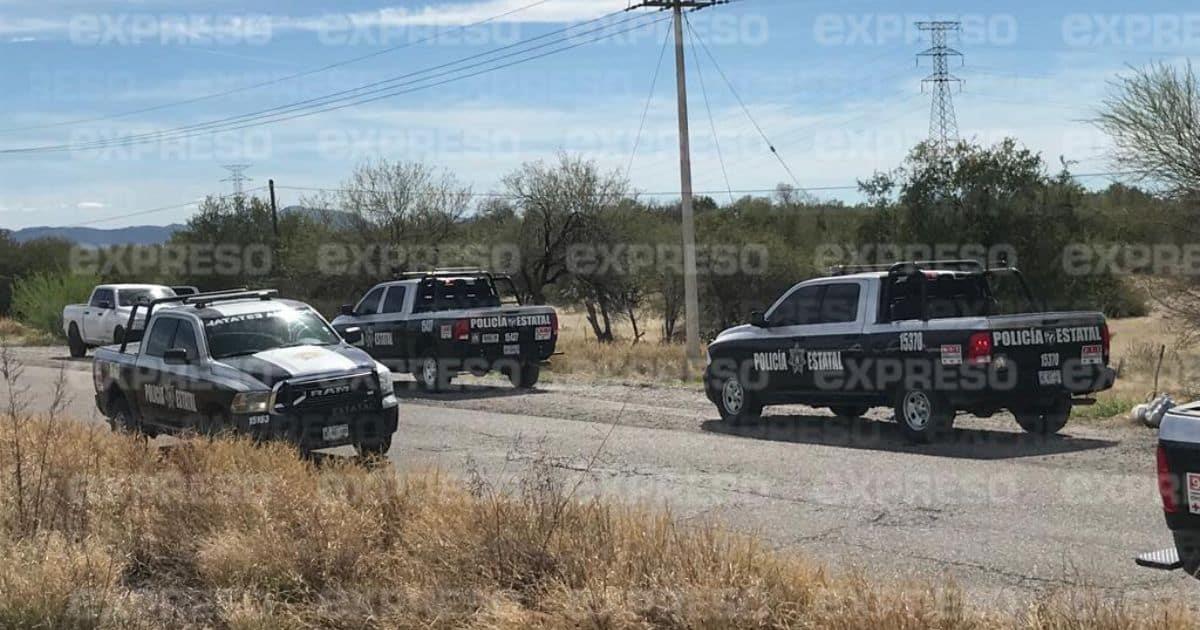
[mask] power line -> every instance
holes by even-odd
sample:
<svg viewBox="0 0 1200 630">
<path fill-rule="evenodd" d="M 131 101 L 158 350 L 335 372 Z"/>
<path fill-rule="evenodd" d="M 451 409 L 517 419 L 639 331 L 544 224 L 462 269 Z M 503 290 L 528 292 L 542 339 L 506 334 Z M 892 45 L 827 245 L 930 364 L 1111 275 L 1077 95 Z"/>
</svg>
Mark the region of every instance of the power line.
<svg viewBox="0 0 1200 630">
<path fill-rule="evenodd" d="M 83 222 L 58 227 L 81 227 L 189 207 L 202 203 L 205 199 L 197 200 L 98 218 Z M 1131 170 L 1069 174 L 1072 179 L 1099 178 L 1111 178 L 1150 175 L 1151 171 Z M 380 194 L 385 191 L 351 188 L 313 187 L 277 185 L 275 189 L 308 192 L 361 192 Z M 713 196 L 731 192 L 739 195 L 772 194 L 777 192 L 777 188 L 749 188 L 745 189 L 694 191 L 696 195 Z M 861 186 L 854 184 L 819 186 L 807 186 L 802 189 L 809 192 L 829 192 L 858 190 Z M 680 191 L 634 191 L 630 196 L 637 197 L 670 197 L 679 195 Z M 474 198 L 517 199 L 519 195 L 503 193 L 472 193 L 465 195 Z M 243 190 L 243 195 L 265 190 L 265 185 Z M 214 200 L 222 200 L 231 198 L 235 195 L 209 196 Z M 846 209 L 855 209 L 851 206 Z"/>
<path fill-rule="evenodd" d="M 254 112 L 171 129 L 134 135 L 118 139 L 96 141 L 79 145 L 64 144 L 6 149 L 0 149 L 0 154 L 21 154 L 100 149 L 159 141 L 183 139 L 223 131 L 230 131 L 286 121 L 373 102 L 470 78 L 564 52 L 661 22 L 668 18 L 655 19 L 573 43 L 541 53 L 424 85 L 420 83 L 472 70 L 500 61 L 578 39 L 580 35 L 587 35 L 639 20 L 642 16 L 635 16 L 607 25 L 569 34 L 536 46 L 528 47 L 529 43 L 569 32 L 577 25 L 446 63 L 353 88 L 285 105 L 268 108 Z M 445 69 L 503 51 L 523 47 L 517 51 L 454 69 Z M 582 23 L 594 23 L 610 16 L 605 16 Z M 430 77 L 411 79 L 420 75 L 433 73 Z M 388 87 L 376 86 L 398 83 Z"/>
<path fill-rule="evenodd" d="M 767 145 L 771 153 L 775 155 L 778 161 L 797 187 L 804 190 L 794 173 L 765 132 L 751 113 L 748 107 L 732 82 L 723 70 L 705 41 L 691 26 L 690 21 L 686 21 L 688 28 L 694 38 L 699 43 L 716 70 L 722 78 L 746 115 Z"/>
<path fill-rule="evenodd" d="M 10 135 L 14 133 L 76 125 L 117 119 L 215 99 L 257 89 L 324 72 L 407 48 L 434 41 L 450 32 L 465 30 L 493 22 L 547 3 L 552 0 L 537 0 L 537 1 L 473 23 L 437 32 L 430 36 L 370 53 L 249 85 L 191 98 L 114 114 L 41 125 L 16 128 L 0 129 L 0 135 Z"/>
<path fill-rule="evenodd" d="M 642 114 L 639 126 L 626 170 L 626 180 L 630 177 L 633 164 L 640 145 L 641 138 L 643 133 L 648 116 L 649 111 L 654 95 L 663 60 L 670 40 L 671 32 L 668 30 L 665 35 L 655 69 L 653 74 L 649 92 Z"/>
<path fill-rule="evenodd" d="M 701 88 L 712 133 L 714 145 L 716 149 L 718 160 L 726 186 L 728 190 L 731 204 L 735 201 L 726 165 L 721 148 L 719 136 L 714 118 L 710 100 L 707 91 L 704 76 L 700 63 L 700 59 L 695 46 L 696 45 L 692 45 L 692 52 L 696 67 L 696 72 Z M 692 37 L 694 43 L 695 38 L 689 24 L 689 33 Z"/>
</svg>

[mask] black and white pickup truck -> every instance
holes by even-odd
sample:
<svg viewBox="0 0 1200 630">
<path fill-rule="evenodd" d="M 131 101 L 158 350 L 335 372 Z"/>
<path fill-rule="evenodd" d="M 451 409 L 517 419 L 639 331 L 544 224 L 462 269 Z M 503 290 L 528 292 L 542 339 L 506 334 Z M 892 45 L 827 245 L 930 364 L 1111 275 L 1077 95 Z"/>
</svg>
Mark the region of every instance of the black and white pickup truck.
<svg viewBox="0 0 1200 630">
<path fill-rule="evenodd" d="M 480 376 L 495 370 L 505 373 L 516 388 L 533 388 L 538 381 L 541 367 L 554 354 L 558 333 L 558 319 L 554 308 L 546 306 L 522 306 L 518 300 L 505 304 L 497 285 L 512 280 L 477 270 L 448 269 L 402 275 L 398 280 L 379 284 L 371 289 L 354 305 L 344 305 L 332 325 L 341 332 L 356 327 L 363 331 L 361 346 L 375 358 L 395 371 L 413 373 L 421 387 L 429 391 L 442 391 L 458 373 L 469 373 Z"/>
<path fill-rule="evenodd" d="M 1032 433 L 1053 434 L 1065 427 L 1073 405 L 1095 402 L 1082 396 L 1111 387 L 1116 373 L 1109 366 L 1109 333 L 1104 315 L 1098 312 L 1023 312 L 1004 315 L 991 281 L 1002 274 L 1014 278 L 1027 306 L 1035 303 L 1019 271 L 1011 268 L 987 269 L 975 261 L 919 261 L 880 267 L 838 267 L 831 276 L 799 283 L 787 292 L 764 314 L 752 314 L 752 323 L 726 330 L 709 345 L 705 392 L 726 422 L 735 423 L 756 419 L 765 405 L 797 403 L 830 408 L 837 416 L 858 417 L 872 407 L 891 406 L 906 438 L 923 443 L 949 431 L 958 410 L 985 417 L 1007 408 L 1023 429 Z"/>
<path fill-rule="evenodd" d="M 96 405 L 116 430 L 141 432 L 146 435 L 231 432 L 265 440 L 288 440 L 303 452 L 352 444 L 363 456 L 387 453 L 399 419 L 391 372 L 364 352 L 346 342 L 314 309 L 300 302 L 276 299 L 274 291 L 235 291 L 158 298 L 146 304 L 146 334 L 134 329 L 120 345 L 98 348 L 93 365 Z M 346 338 L 353 341 L 358 333 L 348 329 Z M 129 320 L 138 315 L 136 305 Z"/>
<path fill-rule="evenodd" d="M 1174 539 L 1174 547 L 1139 555 L 1136 559 L 1137 564 L 1151 568 L 1167 570 L 1183 569 L 1190 576 L 1200 579 L 1200 401 L 1168 409 L 1161 420 L 1157 450 L 1157 465 L 1158 485 L 1166 523 Z"/>
</svg>

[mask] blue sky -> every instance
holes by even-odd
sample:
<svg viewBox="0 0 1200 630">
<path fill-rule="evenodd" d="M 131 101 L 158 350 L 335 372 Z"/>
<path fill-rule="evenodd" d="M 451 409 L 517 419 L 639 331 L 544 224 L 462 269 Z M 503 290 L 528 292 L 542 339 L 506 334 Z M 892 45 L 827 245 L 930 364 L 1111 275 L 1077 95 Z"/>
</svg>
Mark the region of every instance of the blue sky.
<svg viewBox="0 0 1200 630">
<path fill-rule="evenodd" d="M 658 18 L 655 13 L 604 32 L 611 38 L 492 73 L 323 114 L 233 131 L 89 151 L 79 144 L 203 123 L 346 90 L 513 44 L 625 8 L 627 0 L 550 0 L 529 10 L 512 12 L 534 0 L 208 1 L 0 0 L 0 93 L 3 97 L 0 150 L 71 144 L 61 152 L 0 154 L 0 226 L 162 224 L 185 220 L 194 208 L 184 207 L 117 219 L 108 218 L 229 192 L 222 164 L 246 163 L 253 188 L 273 177 L 281 187 L 335 187 L 364 159 L 420 160 L 450 170 L 478 193 L 500 190 L 501 177 L 525 161 L 551 158 L 560 150 L 587 155 L 608 169 L 627 170 L 644 108 L 650 107 L 629 177 L 637 190 L 666 193 L 678 189 L 673 63 L 669 50 L 652 97 L 649 88 L 668 23 L 654 23 L 627 33 L 613 33 Z M 893 166 L 928 133 L 929 97 L 920 90 L 930 64 L 914 60 L 926 43 L 913 25 L 921 19 L 959 19 L 965 28 L 951 43 L 966 56 L 952 71 L 966 81 L 955 98 L 961 136 L 986 142 L 1013 135 L 1055 165 L 1063 155 L 1082 173 L 1119 169 L 1106 158 L 1108 140 L 1087 122 L 1117 73 L 1158 60 L 1179 64 L 1200 52 L 1200 8 L 1173 2 L 1082 1 L 989 3 L 745 0 L 692 15 L 692 25 L 803 186 L 819 196 L 857 201 L 856 192 L 832 189 Z M 789 180 L 702 49 L 688 56 L 696 187 L 700 190 L 764 189 Z M 369 54 L 370 58 L 290 80 L 282 78 Z M 586 42 L 595 23 L 575 29 L 571 43 Z M 295 203 L 304 192 L 281 188 L 281 204 Z M 510 12 L 487 26 L 453 28 Z M 163 106 L 224 92 L 228 95 L 176 106 Z"/>
</svg>

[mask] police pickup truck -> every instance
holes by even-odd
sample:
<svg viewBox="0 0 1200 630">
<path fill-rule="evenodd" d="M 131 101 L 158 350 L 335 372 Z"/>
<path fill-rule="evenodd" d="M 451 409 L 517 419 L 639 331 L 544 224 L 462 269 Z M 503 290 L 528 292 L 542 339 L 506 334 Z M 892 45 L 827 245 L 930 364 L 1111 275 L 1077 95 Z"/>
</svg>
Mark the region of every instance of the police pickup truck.
<svg viewBox="0 0 1200 630">
<path fill-rule="evenodd" d="M 1157 465 L 1158 485 L 1166 523 L 1174 538 L 1174 547 L 1139 555 L 1136 559 L 1137 564 L 1151 568 L 1166 570 L 1182 569 L 1193 577 L 1200 578 L 1200 401 L 1168 409 L 1163 415 L 1159 429 L 1159 442 L 1157 448 Z"/>
<path fill-rule="evenodd" d="M 277 299 L 275 291 L 237 291 L 162 297 L 146 304 L 146 332 L 132 331 L 119 346 L 102 347 L 95 354 L 93 373 L 97 406 L 115 430 L 136 431 L 147 435 L 232 432 L 260 439 L 280 439 L 296 444 L 302 452 L 353 444 L 363 456 L 387 453 L 399 419 L 391 372 L 360 349 L 348 344 L 314 309 L 300 302 Z M 347 329 L 345 339 L 354 341 L 359 332 Z M 138 314 L 136 305 L 130 321 Z"/>
<path fill-rule="evenodd" d="M 906 438 L 924 443 L 950 431 L 958 410 L 986 417 L 1002 409 L 1010 410 L 1023 430 L 1050 435 L 1065 427 L 1073 405 L 1095 402 L 1082 396 L 1111 387 L 1115 374 L 1109 367 L 1109 334 L 1104 316 L 1097 312 L 1035 312 L 1033 299 L 1019 271 L 1011 268 L 986 269 L 976 261 L 919 261 L 891 265 L 836 268 L 831 276 L 799 283 L 783 295 L 765 314 L 754 313 L 751 324 L 724 330 L 708 348 L 705 391 L 726 422 L 735 423 L 756 419 L 765 405 L 797 403 L 830 408 L 838 416 L 856 417 L 877 406 L 891 406 Z M 1015 278 L 1026 312 L 1005 315 L 991 281 L 1001 275 Z"/>
<path fill-rule="evenodd" d="M 462 372 L 480 376 L 497 369 L 508 377 L 517 388 L 533 388 L 539 380 L 540 366 L 554 354 L 558 331 L 558 319 L 554 308 L 543 306 L 524 306 L 514 297 L 514 303 L 504 304 L 497 286 L 498 282 L 512 284 L 508 278 L 477 270 L 445 269 L 436 271 L 402 274 L 398 280 L 375 285 L 356 304 L 342 306 L 341 315 L 333 320 L 333 326 L 341 332 L 356 327 L 363 331 L 361 346 L 374 357 L 397 372 L 412 372 L 423 389 L 436 392 L 448 387 L 453 377 Z"/>
</svg>

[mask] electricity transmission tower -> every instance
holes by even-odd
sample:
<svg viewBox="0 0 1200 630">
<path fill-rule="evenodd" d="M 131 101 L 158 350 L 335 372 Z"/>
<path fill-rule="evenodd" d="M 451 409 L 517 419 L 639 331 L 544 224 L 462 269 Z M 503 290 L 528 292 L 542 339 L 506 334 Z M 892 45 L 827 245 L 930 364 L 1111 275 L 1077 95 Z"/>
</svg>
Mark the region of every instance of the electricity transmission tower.
<svg viewBox="0 0 1200 630">
<path fill-rule="evenodd" d="M 922 91 L 926 84 L 933 84 L 929 139 L 942 148 L 946 147 L 958 140 L 958 128 L 952 96 L 951 84 L 961 84 L 962 80 L 950 73 L 948 59 L 954 57 L 962 58 L 962 53 L 947 46 L 947 35 L 952 32 L 958 32 L 961 28 L 961 23 L 956 21 L 917 22 L 918 29 L 929 33 L 931 47 L 918 54 L 918 64 L 920 57 L 930 57 L 933 61 L 933 72 L 922 81 Z"/>
<path fill-rule="evenodd" d="M 699 331 L 699 317 L 692 173 L 691 166 L 683 21 L 683 10 L 688 9 L 694 11 L 720 4 L 726 4 L 730 0 L 645 0 L 629 6 L 627 10 L 642 8 L 654 8 L 674 11 L 673 25 L 675 42 L 680 149 L 681 197 L 685 300 L 685 325 L 687 354 L 691 365 L 696 365 L 701 358 Z"/>
<path fill-rule="evenodd" d="M 230 172 L 230 176 L 220 181 L 224 182 L 231 183 L 233 190 L 233 197 L 237 205 L 240 206 L 244 203 L 244 183 L 252 180 L 244 174 L 244 171 L 251 166 L 247 164 L 232 164 L 221 167 Z"/>
</svg>

